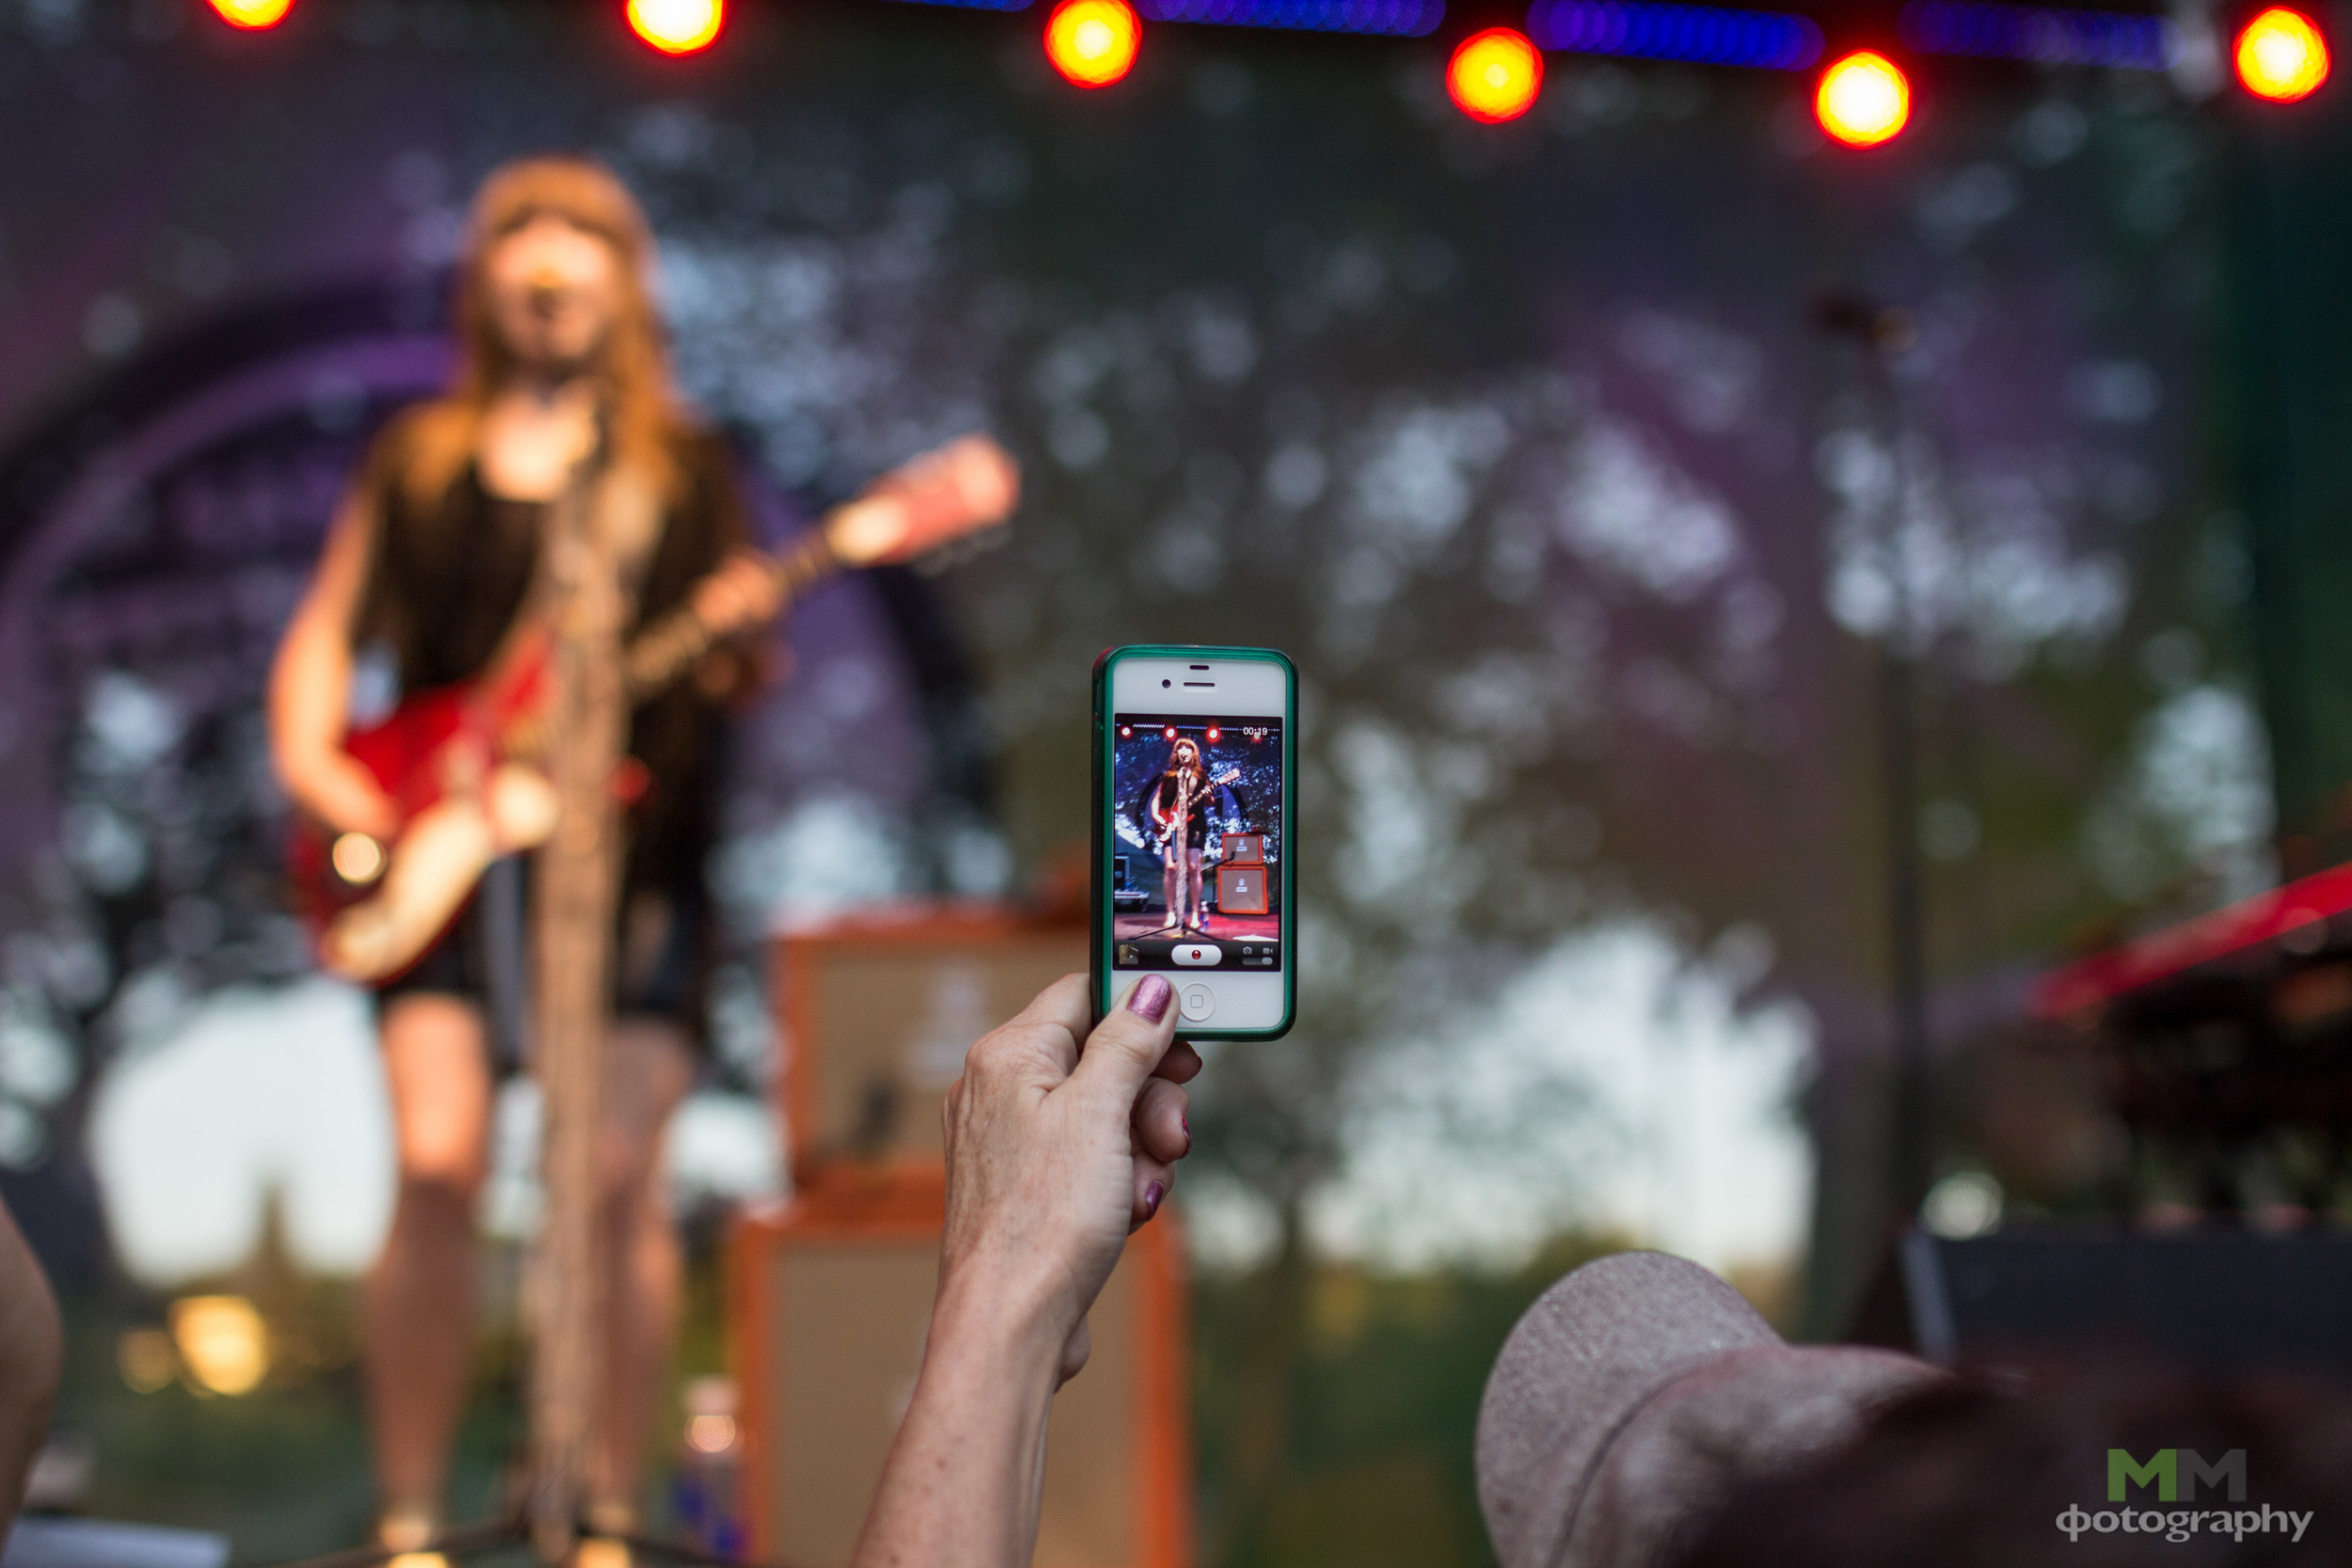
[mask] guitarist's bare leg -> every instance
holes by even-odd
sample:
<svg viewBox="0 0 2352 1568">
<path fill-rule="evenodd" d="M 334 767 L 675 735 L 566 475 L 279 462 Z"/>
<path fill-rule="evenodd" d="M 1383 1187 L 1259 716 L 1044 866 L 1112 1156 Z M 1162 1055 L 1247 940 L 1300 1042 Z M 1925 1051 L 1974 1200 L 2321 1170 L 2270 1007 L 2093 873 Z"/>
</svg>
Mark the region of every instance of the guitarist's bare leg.
<svg viewBox="0 0 2352 1568">
<path fill-rule="evenodd" d="M 364 1361 L 378 1483 L 388 1517 L 437 1518 L 453 1435 L 463 1409 L 469 1360 L 478 1247 L 476 1204 L 485 1174 L 492 1087 L 482 1014 L 472 1004 L 452 995 L 417 991 L 391 1000 L 382 1021 L 383 1055 L 395 1121 L 399 1180 L 394 1217 L 383 1250 L 366 1283 Z"/>
<path fill-rule="evenodd" d="M 1183 900 L 1184 886 L 1182 848 L 1172 846 L 1163 851 L 1164 883 L 1164 901 L 1168 923 L 1163 929 L 1180 932 L 1185 927 L 1185 911 Z"/>
<path fill-rule="evenodd" d="M 617 1019 L 608 1037 L 609 1069 L 601 1158 L 602 1250 L 606 1260 L 610 1342 L 587 1481 L 592 1515 L 619 1508 L 622 1524 L 637 1496 L 655 1415 L 675 1343 L 679 1309 L 682 1267 L 676 1228 L 662 1180 L 664 1137 L 673 1114 L 691 1085 L 693 1070 L 682 1031 L 668 1022 L 641 1017 Z"/>
</svg>

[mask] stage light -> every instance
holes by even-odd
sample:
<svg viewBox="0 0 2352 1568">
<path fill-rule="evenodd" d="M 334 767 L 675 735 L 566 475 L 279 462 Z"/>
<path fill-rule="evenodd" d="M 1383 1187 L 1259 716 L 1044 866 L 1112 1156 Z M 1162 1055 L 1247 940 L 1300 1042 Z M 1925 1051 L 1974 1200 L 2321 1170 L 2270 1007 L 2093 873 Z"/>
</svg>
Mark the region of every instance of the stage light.
<svg viewBox="0 0 2352 1568">
<path fill-rule="evenodd" d="M 292 0 L 210 0 L 212 7 L 220 17 L 231 25 L 242 29 L 258 30 L 275 26 L 284 19 L 291 8 Z"/>
<path fill-rule="evenodd" d="M 1174 725 L 1165 726 L 1164 733 L 1164 738 L 1172 743 L 1178 736 L 1178 730 Z"/>
<path fill-rule="evenodd" d="M 2331 65 L 2325 38 L 2311 19 L 2287 7 L 2270 7 L 2253 17 L 2238 34 L 2233 52 L 2237 76 L 2249 92 L 2271 102 L 2293 103 L 2307 97 L 2326 81 Z"/>
<path fill-rule="evenodd" d="M 1120 725 L 1119 732 L 1120 737 L 1123 739 L 1132 737 L 1132 726 Z"/>
<path fill-rule="evenodd" d="M 1819 58 L 1824 43 L 1820 26 L 1809 18 L 1795 14 L 1650 3 L 1640 0 L 1534 0 L 1528 14 L 1528 35 L 1540 48 L 1569 52 L 1788 71 L 1806 70 Z"/>
<path fill-rule="evenodd" d="M 1045 40 L 1046 54 L 1057 70 L 1073 84 L 1090 88 L 1112 85 L 1130 71 L 1139 48 L 1140 24 L 1134 9 L 1123 0 L 1063 0 L 1048 20 Z"/>
<path fill-rule="evenodd" d="M 627 19 L 632 31 L 644 41 L 660 52 L 675 55 L 695 53 L 713 43 L 723 24 L 723 0 L 628 0 Z"/>
<path fill-rule="evenodd" d="M 1220 741 L 1221 732 L 1217 726 L 1211 725 L 1206 731 L 1206 738 L 1209 744 L 1214 745 Z"/>
<path fill-rule="evenodd" d="M 1816 97 L 1817 119 L 1827 135 L 1847 145 L 1863 149 L 1886 142 L 1901 132 L 1909 119 L 1911 93 L 1907 77 L 1895 63 L 1880 54 L 1865 50 L 1843 56 L 1823 71 Z"/>
<path fill-rule="evenodd" d="M 1513 29 L 1498 27 L 1482 31 L 1464 40 L 1454 53 L 1448 70 L 1448 89 L 1454 103 L 1468 116 L 1486 124 L 1511 120 L 1525 113 L 1534 103 L 1542 79 L 1542 57 L 1529 40 Z"/>
</svg>

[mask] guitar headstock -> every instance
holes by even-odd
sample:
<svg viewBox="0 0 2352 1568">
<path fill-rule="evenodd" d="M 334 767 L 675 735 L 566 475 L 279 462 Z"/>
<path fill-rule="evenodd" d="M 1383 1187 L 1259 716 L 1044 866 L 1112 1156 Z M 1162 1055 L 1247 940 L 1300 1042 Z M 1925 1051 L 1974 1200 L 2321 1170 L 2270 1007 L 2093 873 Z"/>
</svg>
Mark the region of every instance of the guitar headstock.
<svg viewBox="0 0 2352 1568">
<path fill-rule="evenodd" d="M 892 471 L 855 501 L 840 509 L 826 525 L 827 539 L 837 560 L 850 567 L 899 564 L 1005 521 L 1018 502 L 1020 469 L 1003 447 L 987 435 L 974 434 L 958 438 Z"/>
</svg>

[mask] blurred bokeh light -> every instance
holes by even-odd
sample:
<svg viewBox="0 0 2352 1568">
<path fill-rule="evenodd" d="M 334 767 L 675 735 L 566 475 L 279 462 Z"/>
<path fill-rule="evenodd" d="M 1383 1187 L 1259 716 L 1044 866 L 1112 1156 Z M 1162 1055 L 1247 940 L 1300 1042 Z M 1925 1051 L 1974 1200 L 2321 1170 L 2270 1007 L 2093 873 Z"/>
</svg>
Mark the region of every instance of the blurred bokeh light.
<svg viewBox="0 0 2352 1568">
<path fill-rule="evenodd" d="M 1796 14 L 1690 6 L 1649 4 L 1637 0 L 1535 0 L 1529 12 L 1528 34 L 1544 48 L 1581 53 L 1787 71 L 1806 70 L 1820 57 L 1823 42 L 1821 29 L 1810 18 Z"/>
<path fill-rule="evenodd" d="M 169 1386 L 177 1376 L 180 1359 L 169 1334 L 161 1328 L 138 1328 L 124 1332 L 118 1342 L 118 1363 L 125 1385 L 136 1392 L 144 1394 L 155 1393 Z"/>
<path fill-rule="evenodd" d="M 1822 75 L 1816 100 L 1817 118 L 1823 130 L 1837 141 L 1855 148 L 1875 146 L 1892 139 L 1905 128 L 1911 113 L 1911 87 L 1903 71 L 1884 55 L 1867 50 L 1852 53 L 1833 63 Z"/>
<path fill-rule="evenodd" d="M 225 1396 L 246 1395 L 259 1386 L 269 1369 L 268 1335 L 262 1317 L 251 1302 L 235 1295 L 202 1295 L 183 1298 L 172 1305 L 170 1315 L 172 1338 L 190 1377 L 205 1391 Z"/>
<path fill-rule="evenodd" d="M 2248 92 L 2275 103 L 2295 103 L 2313 93 L 2327 79 L 2331 65 L 2325 38 L 2312 19 L 2287 7 L 2271 7 L 2255 15 L 2238 34 L 2233 53 L 2237 74 Z"/>
<path fill-rule="evenodd" d="M 667 55 L 692 54 L 709 46 L 716 39 L 724 22 L 723 0 L 629 0 L 626 13 L 632 31 L 648 45 Z"/>
<path fill-rule="evenodd" d="M 1492 28 L 1471 36 L 1457 48 L 1449 66 L 1448 87 L 1454 103 L 1472 119 L 1488 124 L 1515 119 L 1532 108 L 1540 88 L 1543 71 L 1541 55 L 1526 37 L 1509 28 Z"/>
<path fill-rule="evenodd" d="M 2175 58 L 2165 20 L 2159 16 L 1991 3 L 1986 0 L 1910 0 L 1899 14 L 1899 32 L 1905 47 L 1926 54 L 2026 60 L 2049 65 L 2084 65 L 2152 71 L 2168 70 Z"/>
<path fill-rule="evenodd" d="M 1084 87 L 1101 87 L 1120 81 L 1132 70 L 1140 45 L 1140 24 L 1134 9 L 1122 0 L 1066 0 L 1050 16 L 1045 36 L 1045 51 L 1054 67 L 1068 80 Z"/>
<path fill-rule="evenodd" d="M 292 0 L 210 0 L 213 9 L 230 25 L 246 29 L 262 29 L 276 25 L 285 18 L 291 8 Z"/>
</svg>

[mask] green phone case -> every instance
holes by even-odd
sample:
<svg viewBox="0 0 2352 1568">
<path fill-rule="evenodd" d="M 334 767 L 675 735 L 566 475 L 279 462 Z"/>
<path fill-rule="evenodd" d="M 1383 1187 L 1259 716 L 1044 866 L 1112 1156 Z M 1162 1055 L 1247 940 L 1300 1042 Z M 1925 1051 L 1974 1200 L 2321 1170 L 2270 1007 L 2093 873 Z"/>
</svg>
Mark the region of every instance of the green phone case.
<svg viewBox="0 0 2352 1568">
<path fill-rule="evenodd" d="M 1111 895 L 1113 840 L 1109 830 L 1108 781 L 1114 776 L 1108 696 L 1113 667 L 1133 657 L 1216 657 L 1277 663 L 1283 672 L 1283 796 L 1279 835 L 1281 891 L 1279 936 L 1283 959 L 1284 1006 L 1279 1024 L 1260 1029 L 1179 1028 L 1185 1039 L 1267 1040 L 1286 1035 L 1295 1022 L 1296 1011 L 1296 948 L 1295 939 L 1296 763 L 1295 742 L 1297 675 L 1291 659 L 1277 649 L 1169 644 L 1136 644 L 1106 649 L 1094 663 L 1092 689 L 1091 832 L 1094 848 L 1089 883 L 1089 995 L 1097 1022 L 1111 1006 L 1113 908 Z"/>
</svg>

